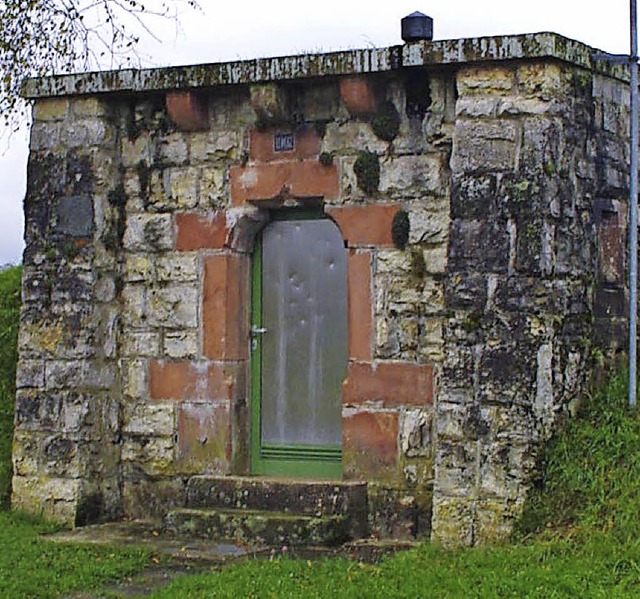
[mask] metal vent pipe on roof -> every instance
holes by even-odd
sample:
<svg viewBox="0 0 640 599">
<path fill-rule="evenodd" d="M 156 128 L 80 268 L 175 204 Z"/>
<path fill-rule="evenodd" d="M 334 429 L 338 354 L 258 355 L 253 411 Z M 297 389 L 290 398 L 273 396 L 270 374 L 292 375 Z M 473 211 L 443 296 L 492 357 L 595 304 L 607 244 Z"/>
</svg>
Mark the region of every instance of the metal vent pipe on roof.
<svg viewBox="0 0 640 599">
<path fill-rule="evenodd" d="M 416 11 L 401 19 L 401 36 L 404 42 L 409 42 L 424 40 L 429 41 L 433 40 L 433 19 L 430 17 L 418 11 Z"/>
</svg>

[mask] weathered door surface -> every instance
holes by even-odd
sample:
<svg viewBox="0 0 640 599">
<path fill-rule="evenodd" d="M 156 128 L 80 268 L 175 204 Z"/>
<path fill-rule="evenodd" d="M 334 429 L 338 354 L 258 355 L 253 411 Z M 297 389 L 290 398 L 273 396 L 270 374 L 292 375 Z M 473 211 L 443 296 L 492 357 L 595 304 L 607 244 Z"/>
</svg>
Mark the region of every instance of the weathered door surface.
<svg viewBox="0 0 640 599">
<path fill-rule="evenodd" d="M 341 473 L 341 388 L 347 365 L 347 307 L 346 254 L 340 231 L 331 220 L 295 216 L 290 219 L 276 220 L 265 229 L 255 251 L 253 281 L 252 350 L 252 467 L 253 473 L 311 477 L 339 477 Z"/>
</svg>

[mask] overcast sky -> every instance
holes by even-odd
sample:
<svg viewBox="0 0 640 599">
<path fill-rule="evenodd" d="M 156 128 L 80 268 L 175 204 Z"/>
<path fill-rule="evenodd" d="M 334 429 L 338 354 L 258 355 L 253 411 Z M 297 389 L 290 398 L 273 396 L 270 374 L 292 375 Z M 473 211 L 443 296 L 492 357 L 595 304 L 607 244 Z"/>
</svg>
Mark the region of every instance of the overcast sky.
<svg viewBox="0 0 640 599">
<path fill-rule="evenodd" d="M 381 47 L 400 43 L 400 19 L 417 9 L 434 18 L 434 39 L 441 39 L 553 31 L 612 53 L 629 53 L 629 2 L 625 0 L 610 0 L 606 3 L 581 0 L 542 0 L 519 2 L 515 0 L 448 0 L 375 2 L 371 0 L 325 0 L 318 2 L 256 0 L 200 0 L 202 13 L 184 12 L 181 18 L 182 32 L 177 34 L 171 26 L 155 23 L 150 26 L 164 42 L 145 41 L 144 48 L 156 66 L 226 61 L 259 57 L 376 46 Z M 5 141 L 0 140 L 0 264 L 21 261 L 23 226 L 22 214 L 28 146 L 26 133 L 13 135 L 7 150 Z"/>
</svg>

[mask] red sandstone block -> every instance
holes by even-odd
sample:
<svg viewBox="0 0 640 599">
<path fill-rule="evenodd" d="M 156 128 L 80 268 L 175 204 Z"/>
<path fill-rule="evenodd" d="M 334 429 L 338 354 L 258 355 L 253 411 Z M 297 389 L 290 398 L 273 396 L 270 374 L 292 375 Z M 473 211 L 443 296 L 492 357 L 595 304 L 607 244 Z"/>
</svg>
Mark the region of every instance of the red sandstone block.
<svg viewBox="0 0 640 599">
<path fill-rule="evenodd" d="M 248 290 L 248 257 L 243 254 L 228 254 L 206 257 L 204 267 L 203 316 L 203 353 L 208 358 L 222 360 L 238 360 L 246 358 L 248 349 L 248 335 L 246 314 Z"/>
<path fill-rule="evenodd" d="M 150 374 L 149 389 L 151 400 L 194 400 L 233 399 L 239 392 L 243 392 L 244 378 L 244 366 L 240 364 L 225 364 L 204 362 L 178 361 L 152 361 L 150 365 Z"/>
<path fill-rule="evenodd" d="M 171 119 L 181 130 L 188 131 L 194 131 L 205 130 L 209 127 L 208 118 L 208 108 L 205 100 L 192 91 L 173 91 L 166 94 L 166 103 L 167 111 Z"/>
<path fill-rule="evenodd" d="M 418 364 L 406 362 L 349 362 L 347 378 L 343 385 L 343 403 L 354 405 L 366 402 L 382 402 L 385 407 L 390 407 L 404 405 L 431 405 L 433 401 L 433 367 L 429 364 Z"/>
<path fill-rule="evenodd" d="M 345 206 L 338 207 L 334 206 L 327 207 L 326 211 L 337 223 L 349 247 L 362 247 L 372 246 L 376 247 L 393 246 L 391 230 L 393 218 L 400 208 L 399 204 L 373 204 L 369 205 Z"/>
<path fill-rule="evenodd" d="M 185 403 L 179 406 L 177 419 L 178 441 L 178 458 L 183 470 L 200 474 L 228 474 L 231 455 L 231 437 L 230 402 L 219 404 L 203 403 L 195 404 Z"/>
<path fill-rule="evenodd" d="M 349 342 L 349 359 L 354 360 L 370 361 L 372 357 L 372 304 L 371 269 L 371 252 L 349 250 L 348 259 L 348 320 Z"/>
<path fill-rule="evenodd" d="M 343 466 L 345 475 L 349 478 L 358 478 L 371 479 L 388 477 L 395 472 L 397 463 L 398 443 L 398 416 L 396 412 L 374 412 L 367 411 L 356 413 L 343 418 Z"/>
<path fill-rule="evenodd" d="M 225 212 L 214 212 L 209 215 L 203 215 L 195 213 L 180 213 L 176 215 L 177 236 L 176 241 L 176 249 L 180 251 L 190 251 L 202 249 L 219 249 L 224 247 L 227 234 Z"/>
<path fill-rule="evenodd" d="M 311 158 L 319 155 L 321 146 L 321 139 L 315 130 L 309 127 L 292 132 L 284 129 L 275 129 L 268 131 L 259 131 L 255 129 L 250 131 L 250 159 L 256 161 L 267 161 Z M 274 139 L 275 135 L 281 133 L 292 133 L 294 140 L 294 148 L 290 151 L 275 151 L 274 144 Z"/>
<path fill-rule="evenodd" d="M 375 86 L 370 78 L 359 76 L 354 77 L 345 77 L 340 79 L 340 92 L 341 98 L 350 115 L 358 117 L 371 115 L 376 112 L 378 103 L 378 96 L 376 92 Z"/>
<path fill-rule="evenodd" d="M 244 166 L 235 166 L 230 169 L 231 196 L 233 205 L 240 205 L 247 201 L 269 200 L 280 197 L 337 199 L 339 192 L 338 172 L 336 165 L 323 166 L 318 160 L 308 160 L 268 163 Z"/>
</svg>

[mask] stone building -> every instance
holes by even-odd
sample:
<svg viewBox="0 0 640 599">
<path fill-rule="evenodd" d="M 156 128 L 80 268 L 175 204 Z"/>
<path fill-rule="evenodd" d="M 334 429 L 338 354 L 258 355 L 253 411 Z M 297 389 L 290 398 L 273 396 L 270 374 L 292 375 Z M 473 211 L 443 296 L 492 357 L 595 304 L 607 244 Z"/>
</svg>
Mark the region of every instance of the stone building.
<svg viewBox="0 0 640 599">
<path fill-rule="evenodd" d="M 174 68 L 71 75 L 26 81 L 23 94 L 34 102 L 29 165 L 14 451 L 13 505 L 74 525 L 124 516 L 164 518 L 170 528 L 210 531 L 227 518 L 241 531 L 262 526 L 229 508 L 285 509 L 299 515 L 293 540 L 369 535 L 426 536 L 448 543 L 471 543 L 505 537 L 519 513 L 535 475 L 540 447 L 588 387 L 595 359 L 621 350 L 625 337 L 625 254 L 629 100 L 626 68 L 595 59 L 591 48 L 553 33 L 412 43 L 394 47 Z"/>
</svg>

